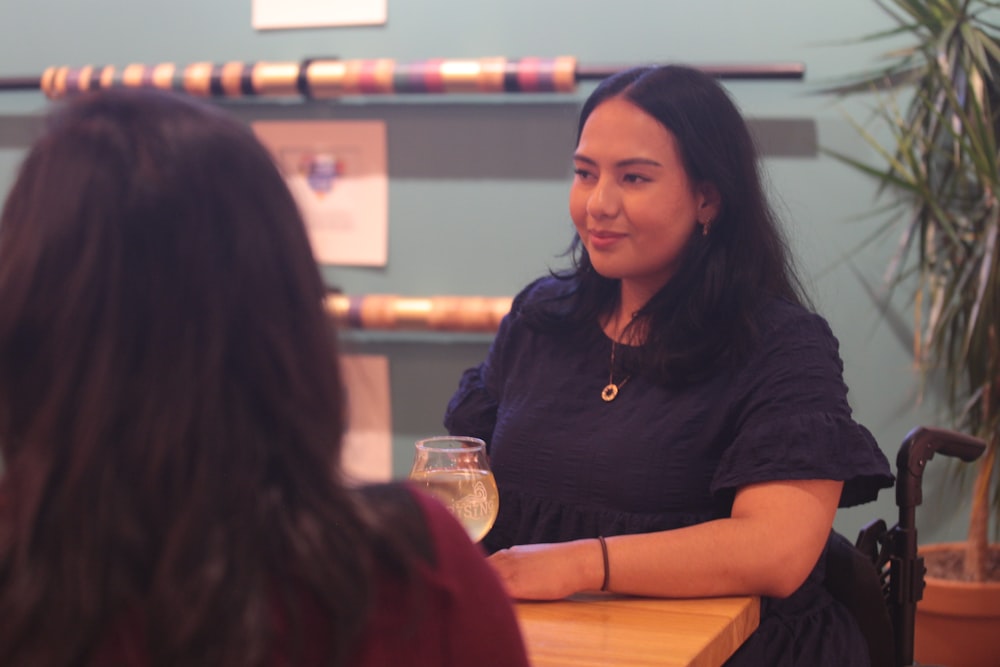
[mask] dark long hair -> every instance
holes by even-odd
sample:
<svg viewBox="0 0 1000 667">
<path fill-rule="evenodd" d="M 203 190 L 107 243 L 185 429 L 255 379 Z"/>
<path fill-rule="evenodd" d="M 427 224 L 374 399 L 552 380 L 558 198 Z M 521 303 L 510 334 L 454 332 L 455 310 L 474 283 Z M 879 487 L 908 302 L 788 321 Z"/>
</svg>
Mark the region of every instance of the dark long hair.
<svg viewBox="0 0 1000 667">
<path fill-rule="evenodd" d="M 151 665 L 255 665 L 267 658 L 275 608 L 295 618 L 295 590 L 306 591 L 330 623 L 325 635 L 334 649 L 331 664 L 340 664 L 363 627 L 374 593 L 373 525 L 341 478 L 339 459 L 345 417 L 334 334 L 322 305 L 324 288 L 296 205 L 269 155 L 246 126 L 210 105 L 162 92 L 117 90 L 89 95 L 62 108 L 24 162 L 0 218 L 0 449 L 6 465 L 0 499 L 0 665 L 85 665 L 107 631 L 122 621 L 142 628 Z"/>
<path fill-rule="evenodd" d="M 806 300 L 783 236 L 763 189 L 754 142 L 741 113 L 718 82 L 700 71 L 683 66 L 637 67 L 603 79 L 586 101 L 580 113 L 577 141 L 590 114 L 604 101 L 623 96 L 658 121 L 675 136 L 687 174 L 692 183 L 706 182 L 716 185 L 722 205 L 708 235 L 702 237 L 700 224 L 690 239 L 677 272 L 639 312 L 634 325 L 642 325 L 646 342 L 626 358 L 626 365 L 664 385 L 687 384 L 719 367 L 732 366 L 745 356 L 756 335 L 755 314 L 764 299 L 780 298 L 803 304 Z M 577 236 L 572 244 L 573 270 L 555 274 L 576 284 L 567 302 L 545 305 L 528 319 L 543 328 L 579 327 L 610 313 L 617 304 L 619 281 L 603 277 L 594 270 L 584 245 Z"/>
</svg>

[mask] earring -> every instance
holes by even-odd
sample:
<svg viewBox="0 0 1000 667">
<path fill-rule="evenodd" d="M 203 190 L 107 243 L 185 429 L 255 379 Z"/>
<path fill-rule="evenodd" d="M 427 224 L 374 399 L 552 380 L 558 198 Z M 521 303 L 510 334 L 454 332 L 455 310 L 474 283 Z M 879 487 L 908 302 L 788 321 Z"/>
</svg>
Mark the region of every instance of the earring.
<svg viewBox="0 0 1000 667">
<path fill-rule="evenodd" d="M 710 227 L 714 221 L 710 218 L 702 223 L 702 236 L 708 236 L 710 231 Z"/>
</svg>

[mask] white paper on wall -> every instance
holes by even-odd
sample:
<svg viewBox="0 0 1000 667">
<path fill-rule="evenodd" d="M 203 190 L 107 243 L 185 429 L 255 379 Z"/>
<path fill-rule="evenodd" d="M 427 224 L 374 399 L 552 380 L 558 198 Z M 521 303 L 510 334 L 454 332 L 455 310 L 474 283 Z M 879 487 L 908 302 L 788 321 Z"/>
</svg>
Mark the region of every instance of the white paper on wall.
<svg viewBox="0 0 1000 667">
<path fill-rule="evenodd" d="M 388 243 L 388 188 L 385 122 L 378 121 L 260 121 L 253 123 L 254 130 L 264 145 L 268 147 L 282 171 L 303 215 L 317 261 L 324 264 L 367 266 L 386 266 Z"/>
<path fill-rule="evenodd" d="M 316 27 L 325 26 L 374 25 L 385 24 L 387 19 L 387 0 L 252 0 L 252 24 L 254 28 L 260 30 Z"/>
<path fill-rule="evenodd" d="M 343 448 L 342 461 L 345 473 L 349 478 L 359 482 L 388 481 L 392 474 L 392 442 L 391 403 L 389 389 L 389 368 L 388 357 L 381 355 L 342 355 L 341 360 L 341 372 L 347 396 L 349 422 Z"/>
</svg>

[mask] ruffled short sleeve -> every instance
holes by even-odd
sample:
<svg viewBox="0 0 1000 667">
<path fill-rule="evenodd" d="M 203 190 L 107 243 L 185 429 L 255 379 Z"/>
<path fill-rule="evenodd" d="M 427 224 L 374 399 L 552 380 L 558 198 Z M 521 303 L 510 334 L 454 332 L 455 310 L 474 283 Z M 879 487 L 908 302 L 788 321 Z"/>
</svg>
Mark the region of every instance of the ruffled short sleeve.
<svg viewBox="0 0 1000 667">
<path fill-rule="evenodd" d="M 460 379 L 458 388 L 448 403 L 444 418 L 444 425 L 449 434 L 478 437 L 486 442 L 489 449 L 497 419 L 497 412 L 501 397 L 501 389 L 503 385 L 504 355 L 511 337 L 515 334 L 525 301 L 529 299 L 539 283 L 535 281 L 520 292 L 513 300 L 511 310 L 502 319 L 485 360 L 477 366 L 467 369 Z"/>
<path fill-rule="evenodd" d="M 463 435 L 477 437 L 490 444 L 497 417 L 498 400 L 495 392 L 490 389 L 486 379 L 490 373 L 489 361 L 485 361 L 478 366 L 466 370 L 461 377 L 458 389 L 449 402 L 445 413 L 444 426 L 451 435 Z"/>
<path fill-rule="evenodd" d="M 712 493 L 731 491 L 749 484 L 778 480 L 833 479 L 845 482 L 839 506 L 845 507 L 875 500 L 880 489 L 892 486 L 893 480 L 889 464 L 871 433 L 852 419 L 837 341 L 825 320 L 816 315 L 784 303 L 775 306 L 775 316 L 763 331 L 762 344 L 732 385 L 737 427 L 736 437 L 723 455 L 712 482 Z"/>
</svg>

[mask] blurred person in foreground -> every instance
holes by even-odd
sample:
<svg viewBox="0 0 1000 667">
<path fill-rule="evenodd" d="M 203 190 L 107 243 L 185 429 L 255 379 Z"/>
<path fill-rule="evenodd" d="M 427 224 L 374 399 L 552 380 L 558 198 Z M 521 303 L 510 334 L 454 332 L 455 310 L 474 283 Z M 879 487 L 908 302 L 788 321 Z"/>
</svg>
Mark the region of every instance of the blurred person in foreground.
<svg viewBox="0 0 1000 667">
<path fill-rule="evenodd" d="M 208 103 L 156 90 L 115 90 L 79 96 L 57 111 L 21 167 L 0 219 L 0 450 L 5 466 L 0 489 L 0 662 L 7 667 L 105 666 L 399 665 L 527 665 L 511 603 L 479 550 L 442 505 L 402 485 L 356 488 L 345 481 L 339 460 L 346 415 L 334 332 L 323 307 L 324 288 L 299 212 L 270 156 L 246 126 Z"/>
</svg>

